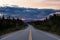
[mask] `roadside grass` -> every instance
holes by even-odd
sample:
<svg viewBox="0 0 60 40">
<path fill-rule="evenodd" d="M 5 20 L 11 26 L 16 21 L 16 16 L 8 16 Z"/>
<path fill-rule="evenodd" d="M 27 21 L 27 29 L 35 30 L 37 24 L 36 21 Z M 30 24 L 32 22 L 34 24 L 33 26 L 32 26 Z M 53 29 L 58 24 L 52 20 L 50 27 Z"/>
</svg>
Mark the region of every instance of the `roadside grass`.
<svg viewBox="0 0 60 40">
<path fill-rule="evenodd" d="M 23 30 L 27 28 L 27 25 L 23 25 L 18 27 L 12 28 L 11 28 L 0 31 L 0 36 L 1 36 L 8 33 L 14 32 L 19 30 Z"/>
<path fill-rule="evenodd" d="M 54 31 L 50 29 L 45 26 L 36 25 L 32 25 L 34 28 L 40 30 L 45 31 L 50 33 L 55 34 L 60 36 L 60 32 L 58 31 Z"/>
<path fill-rule="evenodd" d="M 37 29 L 49 32 L 59 35 L 60 35 L 60 16 L 55 14 L 54 15 L 49 17 L 49 19 L 47 18 L 43 20 L 35 21 L 27 22 L 32 25 Z"/>
</svg>

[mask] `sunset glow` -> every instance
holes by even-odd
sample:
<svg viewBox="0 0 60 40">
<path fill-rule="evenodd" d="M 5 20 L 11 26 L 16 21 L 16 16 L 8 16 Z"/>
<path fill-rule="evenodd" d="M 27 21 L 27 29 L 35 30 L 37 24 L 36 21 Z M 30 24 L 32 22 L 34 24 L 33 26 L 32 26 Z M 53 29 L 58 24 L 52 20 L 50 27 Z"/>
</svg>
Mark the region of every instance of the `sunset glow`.
<svg viewBox="0 0 60 40">
<path fill-rule="evenodd" d="M 7 6 L 16 5 L 20 7 L 24 7 L 31 8 L 51 8 L 56 9 L 60 9 L 60 0 L 0 0 L 0 6 Z"/>
</svg>

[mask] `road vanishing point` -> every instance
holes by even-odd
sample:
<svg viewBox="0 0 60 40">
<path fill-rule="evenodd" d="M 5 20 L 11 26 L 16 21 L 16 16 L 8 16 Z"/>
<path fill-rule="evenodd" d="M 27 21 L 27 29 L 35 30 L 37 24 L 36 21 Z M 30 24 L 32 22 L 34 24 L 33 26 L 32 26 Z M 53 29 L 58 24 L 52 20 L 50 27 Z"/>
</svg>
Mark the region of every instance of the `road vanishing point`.
<svg viewBox="0 0 60 40">
<path fill-rule="evenodd" d="M 34 26 L 29 25 L 27 29 L 26 27 L 26 29 L 17 31 L 4 36 L 4 38 L 3 36 L 0 40 L 60 40 L 60 37 L 56 35 L 46 32 L 39 30 L 38 30 L 34 28 L 32 27 Z"/>
</svg>

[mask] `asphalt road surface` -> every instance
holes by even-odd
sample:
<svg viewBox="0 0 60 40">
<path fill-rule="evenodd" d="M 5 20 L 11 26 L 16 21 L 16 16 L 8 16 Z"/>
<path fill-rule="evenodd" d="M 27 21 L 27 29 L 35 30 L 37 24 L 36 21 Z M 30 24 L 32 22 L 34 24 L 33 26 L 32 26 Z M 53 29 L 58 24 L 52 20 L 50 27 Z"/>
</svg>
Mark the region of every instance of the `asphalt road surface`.
<svg viewBox="0 0 60 40">
<path fill-rule="evenodd" d="M 2 38 L 0 40 L 60 40 L 60 37 L 56 35 L 51 34 L 46 32 L 35 29 L 30 25 L 29 24 L 28 28 L 24 29 L 26 30 L 21 30 L 11 33 L 8 35 L 6 35 Z"/>
</svg>

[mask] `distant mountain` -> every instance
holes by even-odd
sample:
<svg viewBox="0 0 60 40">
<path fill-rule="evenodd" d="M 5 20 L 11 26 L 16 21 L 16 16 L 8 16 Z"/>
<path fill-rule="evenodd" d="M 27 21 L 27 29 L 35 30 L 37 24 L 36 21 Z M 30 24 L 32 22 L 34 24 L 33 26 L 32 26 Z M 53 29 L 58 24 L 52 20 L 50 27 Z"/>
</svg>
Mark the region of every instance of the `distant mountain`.
<svg viewBox="0 0 60 40">
<path fill-rule="evenodd" d="M 60 10 L 55 10 L 56 12 L 60 12 Z"/>
<path fill-rule="evenodd" d="M 48 15 L 56 12 L 60 12 L 60 10 L 48 9 L 39 9 L 29 8 L 25 8 L 13 7 L 0 7 L 0 16 L 4 15 L 5 17 L 9 16 L 13 17 L 18 18 L 31 19 L 39 19 L 47 17 Z"/>
</svg>

